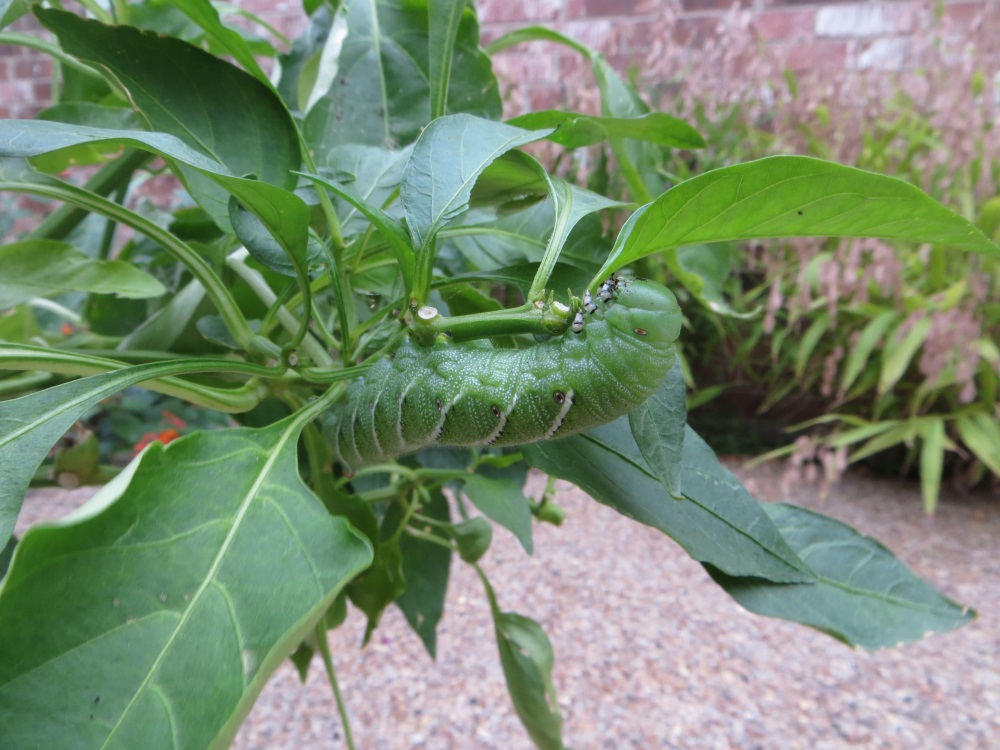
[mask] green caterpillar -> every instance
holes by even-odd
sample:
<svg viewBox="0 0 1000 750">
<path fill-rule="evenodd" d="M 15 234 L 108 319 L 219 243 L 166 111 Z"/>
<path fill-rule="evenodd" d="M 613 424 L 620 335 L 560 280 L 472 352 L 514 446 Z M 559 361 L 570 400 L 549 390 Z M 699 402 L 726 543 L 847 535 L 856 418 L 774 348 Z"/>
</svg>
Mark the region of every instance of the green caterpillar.
<svg viewBox="0 0 1000 750">
<path fill-rule="evenodd" d="M 382 360 L 349 387 L 346 399 L 324 416 L 324 432 L 337 458 L 349 472 L 362 465 L 392 459 L 431 445 L 465 446 L 518 445 L 574 434 L 609 422 L 639 406 L 660 386 L 675 359 L 673 344 L 679 334 L 681 317 L 675 297 L 666 287 L 650 282 L 611 279 L 600 286 L 596 303 L 587 292 L 566 332 L 525 349 L 498 348 L 483 340 L 458 343 L 445 340 L 425 347 L 408 340 L 391 357 Z"/>
</svg>

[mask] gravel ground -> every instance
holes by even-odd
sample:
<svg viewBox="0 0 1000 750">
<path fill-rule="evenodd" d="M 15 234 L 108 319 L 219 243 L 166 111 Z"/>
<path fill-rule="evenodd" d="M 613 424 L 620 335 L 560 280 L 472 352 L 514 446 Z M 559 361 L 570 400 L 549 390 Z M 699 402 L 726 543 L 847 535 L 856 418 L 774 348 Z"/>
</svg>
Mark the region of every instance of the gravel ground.
<svg viewBox="0 0 1000 750">
<path fill-rule="evenodd" d="M 1000 569 L 994 541 L 1000 537 L 1000 506 L 994 496 L 944 497 L 936 518 L 924 519 L 917 485 L 850 474 L 822 501 L 808 485 L 784 494 L 779 467 L 765 466 L 748 472 L 728 463 L 762 500 L 787 500 L 818 509 L 882 540 L 913 568 L 953 598 L 980 610 L 980 619 L 968 627 L 906 647 L 872 654 L 853 650 L 810 629 L 745 613 L 711 582 L 703 570 L 662 534 L 623 518 L 572 489 L 557 499 L 569 512 L 564 527 L 536 526 L 535 555 L 527 558 L 511 535 L 499 529 L 484 563 L 502 606 L 541 621 L 556 648 L 555 681 L 564 715 L 566 744 L 576 750 L 595 748 L 1000 748 Z M 487 604 L 477 577 L 466 565 L 456 564 L 439 634 L 437 663 L 433 663 L 396 608 L 390 609 L 368 647 L 358 650 L 364 619 L 356 610 L 330 639 L 358 750 L 420 748 L 530 749 L 506 696 Z M 237 750 L 344 748 L 341 725 L 320 664 L 315 661 L 305 687 L 287 664 L 275 674 L 234 742 Z M 77 493 L 36 493 L 26 506 L 26 518 L 57 515 L 86 496 Z M 539 493 L 541 477 L 532 477 L 532 488 Z"/>
</svg>

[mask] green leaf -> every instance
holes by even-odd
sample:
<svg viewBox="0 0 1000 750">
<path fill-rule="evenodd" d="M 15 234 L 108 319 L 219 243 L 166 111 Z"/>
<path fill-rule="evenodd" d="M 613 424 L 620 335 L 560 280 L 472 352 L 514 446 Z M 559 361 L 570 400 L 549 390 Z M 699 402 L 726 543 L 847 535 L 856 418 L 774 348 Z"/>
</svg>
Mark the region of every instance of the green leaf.
<svg viewBox="0 0 1000 750">
<path fill-rule="evenodd" d="M 474 473 L 464 480 L 463 494 L 485 515 L 514 534 L 528 554 L 533 554 L 531 505 L 524 495 L 521 486 L 509 479 L 493 479 Z"/>
<path fill-rule="evenodd" d="M 326 153 L 323 162 L 317 162 L 321 175 L 351 194 L 353 200 L 339 199 L 335 201 L 343 235 L 348 237 L 368 231 L 369 223 L 358 204 L 352 201 L 364 201 L 365 205 L 381 210 L 394 199 L 412 147 L 396 150 L 371 146 L 348 145 L 335 147 Z M 403 235 L 408 243 L 408 235 L 403 231 Z"/>
<path fill-rule="evenodd" d="M 776 585 L 757 579 L 735 578 L 708 568 L 714 579 L 745 608 L 758 614 L 785 619 L 818 629 L 848 644 L 871 650 L 896 646 L 921 639 L 931 633 L 950 631 L 973 620 L 977 613 L 951 601 L 917 576 L 881 544 L 840 522 L 809 510 L 789 505 L 765 504 L 765 509 L 788 542 L 816 575 L 818 581 L 811 585 L 788 584 Z"/>
<path fill-rule="evenodd" d="M 226 747 L 270 674 L 324 614 L 342 585 L 371 561 L 371 548 L 344 520 L 331 517 L 297 474 L 297 440 L 303 420 L 295 417 L 262 430 L 234 429 L 195 434 L 163 448 L 154 444 L 140 457 L 132 480 L 118 499 L 88 515 L 56 525 L 29 530 L 19 544 L 0 596 L 0 703 L 5 707 L 0 742 L 5 748 L 52 747 Z"/>
<path fill-rule="evenodd" d="M 563 750 L 562 737 L 562 719 L 552 678 L 554 655 L 550 641 L 539 624 L 530 618 L 510 612 L 501 612 L 493 589 L 481 568 L 475 567 L 485 589 L 493 617 L 498 648 L 506 683 L 514 708 L 537 748 L 541 750 Z"/>
<path fill-rule="evenodd" d="M 271 84 L 267 76 L 259 66 L 246 40 L 236 31 L 227 27 L 222 23 L 218 12 L 209 0 L 171 0 L 171 5 L 179 9 L 207 33 L 208 37 L 219 45 L 250 74 L 270 88 Z"/>
<path fill-rule="evenodd" d="M 452 69 L 454 48 L 460 24 L 464 13 L 474 16 L 472 9 L 467 6 L 466 0 L 428 0 L 429 20 L 428 46 L 429 56 L 430 120 L 446 115 L 448 94 Z"/>
<path fill-rule="evenodd" d="M 640 218 L 623 229 L 613 252 L 595 279 L 603 278 L 613 271 L 650 254 L 682 245 L 757 238 L 810 236 L 871 237 L 943 244 L 1000 258 L 1000 248 L 989 241 L 974 225 L 933 200 L 914 186 L 900 180 L 808 157 L 794 156 L 775 156 L 710 171 L 673 187 L 647 206 Z"/>
<path fill-rule="evenodd" d="M 536 746 L 541 750 L 562 750 L 562 717 L 559 711 L 552 675 L 554 654 L 551 643 L 540 625 L 532 619 L 511 612 L 495 613 L 494 622 L 499 652 L 508 690 L 517 713 Z"/>
<path fill-rule="evenodd" d="M 230 220 L 235 233 L 252 257 L 266 267 L 283 275 L 293 277 L 307 274 L 308 270 L 317 267 L 324 259 L 324 250 L 318 239 L 309 236 L 304 243 L 298 232 L 291 238 L 284 237 L 273 223 L 271 230 L 253 213 L 245 209 L 234 197 L 230 202 Z M 306 228 L 310 217 L 305 202 L 288 200 L 286 205 L 296 213 L 295 217 L 282 216 L 279 220 L 287 227 Z M 283 195 L 279 200 L 285 200 Z M 278 235 L 277 239 L 272 232 Z"/>
<path fill-rule="evenodd" d="M 376 146 L 397 146 L 412 143 L 431 120 L 431 65 L 440 63 L 444 50 L 431 48 L 427 0 L 399 3 L 386 0 L 349 3 L 348 14 L 348 33 L 340 53 L 337 80 L 327 95 L 312 108 L 304 124 L 305 138 L 319 163 L 328 149 L 341 144 L 360 144 Z M 499 119 L 502 109 L 497 82 L 489 59 L 479 47 L 479 31 L 474 12 L 462 13 L 456 35 L 448 82 L 446 112 L 465 112 L 492 119 Z M 435 85 L 441 87 L 439 75 Z"/>
<path fill-rule="evenodd" d="M 678 542 L 693 559 L 711 564 L 734 575 L 754 576 L 780 582 L 807 582 L 812 579 L 801 560 L 792 552 L 758 504 L 732 475 L 721 466 L 712 451 L 694 431 L 687 427 L 684 437 L 681 482 L 684 500 L 674 500 L 644 459 L 631 433 L 627 418 L 623 417 L 605 426 L 580 435 L 525 446 L 522 450 L 528 464 L 577 485 L 596 500 L 639 522 L 660 530 Z"/>
<path fill-rule="evenodd" d="M 943 419 L 938 418 L 922 423 L 920 432 L 923 439 L 920 458 L 920 478 L 924 507 L 926 514 L 932 514 L 936 507 L 940 491 L 945 445 L 945 427 Z"/>
<path fill-rule="evenodd" d="M 0 541 L 5 542 L 10 536 L 26 490 L 35 470 L 45 458 L 53 444 L 87 411 L 105 398 L 127 387 L 158 378 L 191 372 L 224 371 L 245 371 L 247 366 L 219 360 L 179 360 L 170 362 L 147 364 L 98 375 L 67 383 L 16 399 L 0 402 Z M 0 345 L 0 353 L 11 352 L 15 356 L 31 348 Z M 43 369 L 43 365 L 37 365 L 32 369 Z"/>
<path fill-rule="evenodd" d="M 154 130 L 170 133 L 224 165 L 233 175 L 256 175 L 260 180 L 290 190 L 296 183 L 292 171 L 300 167 L 299 141 L 292 118 L 271 88 L 235 66 L 183 41 L 127 26 L 109 26 L 61 11 L 37 9 L 36 14 L 44 26 L 57 35 L 64 51 L 103 70 L 127 91 L 129 98 Z M 222 188 L 205 180 L 203 176 L 182 168 L 181 172 L 191 193 L 224 229 L 228 230 L 228 196 Z"/>
<path fill-rule="evenodd" d="M 407 589 L 395 600 L 397 605 L 403 613 L 412 629 L 417 633 L 432 658 L 436 658 L 436 630 L 444 610 L 452 552 L 443 546 L 405 534 L 401 537 L 402 570 Z M 447 499 L 438 490 L 431 494 L 431 502 L 424 504 L 420 512 L 424 515 L 445 522 L 449 522 L 449 509 Z M 447 534 L 428 524 L 422 531 L 438 537 L 447 545 Z"/>
<path fill-rule="evenodd" d="M 794 366 L 795 379 L 801 379 L 817 345 L 830 326 L 830 315 L 824 312 L 817 315 L 810 326 L 802 336 L 798 344 Z"/>
<path fill-rule="evenodd" d="M 375 631 L 386 608 L 404 592 L 407 584 L 404 576 L 402 555 L 399 540 L 380 543 L 377 548 L 374 560 L 367 570 L 351 583 L 347 589 L 351 601 L 367 616 L 368 620 L 363 640 L 365 646 Z"/>
<path fill-rule="evenodd" d="M 0 157 L 26 158 L 48 153 L 85 143 L 115 143 L 134 147 L 182 162 L 219 186 L 218 204 L 213 204 L 212 208 L 225 211 L 224 217 L 214 216 L 217 222 L 224 220 L 223 226 L 231 228 L 229 213 L 230 194 L 235 197 L 254 214 L 290 257 L 304 256 L 307 247 L 309 210 L 303 200 L 290 191 L 266 182 L 233 176 L 226 166 L 189 147 L 176 137 L 166 133 L 150 133 L 143 131 L 114 130 L 40 121 L 0 121 Z M 76 194 L 89 195 L 78 188 L 67 187 Z M 50 179 L 45 184 L 66 185 Z M 23 179 L 31 175 L 18 175 Z"/>
<path fill-rule="evenodd" d="M 1000 426 L 989 414 L 981 412 L 972 416 L 959 417 L 956 421 L 956 426 L 960 437 L 965 444 L 975 455 L 985 465 L 995 474 L 1000 476 Z"/>
<path fill-rule="evenodd" d="M 412 277 L 414 260 L 414 254 L 408 234 L 402 224 L 387 213 L 347 187 L 320 177 L 303 173 L 302 176 L 329 190 L 356 209 L 379 231 L 394 253 L 401 267 L 404 278 L 408 281 Z"/>
<path fill-rule="evenodd" d="M 705 141 L 697 131 L 686 122 L 668 114 L 657 112 L 631 117 L 599 117 L 558 110 L 546 110 L 526 114 L 507 120 L 508 124 L 530 130 L 546 128 L 556 128 L 546 139 L 569 148 L 577 148 L 597 144 L 611 137 L 640 140 L 664 146 L 687 149 L 705 147 Z"/>
<path fill-rule="evenodd" d="M 889 337 L 882 353 L 882 368 L 880 374 L 878 386 L 878 394 L 882 395 L 889 392 L 904 374 L 917 352 L 922 346 L 930 329 L 932 321 L 929 316 L 917 320 L 904 335 L 900 337 L 900 329 L 908 323 L 905 319 Z"/>
<path fill-rule="evenodd" d="M 662 253 L 663 260 L 673 275 L 704 305 L 717 314 L 743 320 L 755 317 L 760 311 L 760 307 L 741 313 L 736 311 L 726 302 L 723 292 L 723 286 L 728 280 L 733 269 L 739 262 L 740 251 L 728 243 L 711 245 L 692 245 L 668 249 Z"/>
<path fill-rule="evenodd" d="M 686 387 L 679 363 L 675 363 L 668 373 L 664 382 L 648 401 L 628 415 L 629 424 L 633 438 L 650 470 L 658 477 L 669 494 L 674 498 L 681 499 L 681 476 L 686 417 Z"/>
<path fill-rule="evenodd" d="M 487 552 L 492 540 L 492 525 L 483 518 L 479 517 L 452 526 L 450 533 L 455 542 L 462 560 L 467 563 L 475 563 Z"/>
<path fill-rule="evenodd" d="M 899 314 L 894 310 L 886 310 L 875 317 L 865 326 L 853 347 L 848 354 L 844 368 L 840 386 L 841 397 L 845 394 L 868 364 L 873 351 L 888 329 L 897 318 Z"/>
<path fill-rule="evenodd" d="M 0 280 L 0 310 L 9 309 L 36 296 L 45 296 L 70 291 L 77 291 L 101 294 L 114 294 L 119 297 L 141 299 L 164 295 L 167 291 L 157 279 L 126 262 L 113 260 L 103 261 L 95 259 L 65 243 L 49 240 L 26 240 L 0 247 L 0 267 L 4 268 Z"/>
<path fill-rule="evenodd" d="M 440 229 L 467 209 L 473 186 L 477 178 L 489 164 L 503 153 L 543 137 L 544 131 L 531 132 L 461 113 L 435 120 L 422 133 L 405 168 L 400 195 L 406 221 L 415 246 L 423 250 L 432 242 Z"/>
<path fill-rule="evenodd" d="M 25 0 L 0 0 L 0 30 L 9 25 L 28 12 L 28 6 Z"/>
</svg>

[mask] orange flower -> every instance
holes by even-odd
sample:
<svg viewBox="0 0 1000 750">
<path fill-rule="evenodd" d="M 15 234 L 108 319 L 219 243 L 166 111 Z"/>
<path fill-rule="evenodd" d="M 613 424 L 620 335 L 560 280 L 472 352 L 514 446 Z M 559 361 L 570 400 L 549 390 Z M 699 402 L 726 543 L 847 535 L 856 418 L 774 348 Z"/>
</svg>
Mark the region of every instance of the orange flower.
<svg viewBox="0 0 1000 750">
<path fill-rule="evenodd" d="M 168 410 L 163 410 L 162 413 L 164 420 L 177 429 L 182 429 L 187 426 L 186 422 Z"/>
<path fill-rule="evenodd" d="M 135 456 L 152 442 L 159 442 L 166 444 L 180 437 L 180 433 L 174 429 L 165 429 L 157 433 L 149 432 L 145 433 L 141 439 L 134 445 L 132 455 Z"/>
</svg>

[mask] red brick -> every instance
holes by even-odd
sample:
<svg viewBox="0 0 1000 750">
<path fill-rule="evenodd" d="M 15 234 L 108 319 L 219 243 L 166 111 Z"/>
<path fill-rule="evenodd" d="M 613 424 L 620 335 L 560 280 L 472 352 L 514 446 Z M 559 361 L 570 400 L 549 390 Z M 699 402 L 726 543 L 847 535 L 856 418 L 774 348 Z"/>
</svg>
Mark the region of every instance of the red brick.
<svg viewBox="0 0 1000 750">
<path fill-rule="evenodd" d="M 735 5 L 741 8 L 750 8 L 753 4 L 752 0 L 681 0 L 681 4 L 684 11 L 693 13 L 717 11 L 729 11 Z"/>
<path fill-rule="evenodd" d="M 34 79 L 51 76 L 51 61 L 49 58 L 36 55 L 32 55 L 14 60 L 11 72 L 13 77 L 19 79 Z"/>
<path fill-rule="evenodd" d="M 966 28 L 976 21 L 984 14 L 985 8 L 985 2 L 962 2 L 948 3 L 943 6 L 944 14 L 945 18 L 955 23 L 961 28 Z"/>
<path fill-rule="evenodd" d="M 563 0 L 496 0 L 478 3 L 479 17 L 483 23 L 495 23 L 514 22 L 551 23 L 560 17 L 563 6 Z"/>
<path fill-rule="evenodd" d="M 653 0 L 585 0 L 585 9 L 587 17 L 623 17 L 656 13 L 658 4 Z"/>
<path fill-rule="evenodd" d="M 679 19 L 673 31 L 674 40 L 677 44 L 696 48 L 701 46 L 709 39 L 715 37 L 722 18 L 715 16 L 702 16 L 700 17 L 689 17 Z"/>
<path fill-rule="evenodd" d="M 756 15 L 753 20 L 753 27 L 758 33 L 761 39 L 768 41 L 788 41 L 812 37 L 815 20 L 815 8 L 807 9 L 773 10 L 764 11 Z"/>
<path fill-rule="evenodd" d="M 820 72 L 845 70 L 848 51 L 848 43 L 844 41 L 825 41 L 821 42 L 812 41 L 793 43 L 779 46 L 776 51 L 784 57 L 784 65 L 797 73 L 821 71 Z"/>
<path fill-rule="evenodd" d="M 33 82 L 32 88 L 33 94 L 33 101 L 36 103 L 42 103 L 46 104 L 50 102 L 52 97 L 52 84 L 51 80 L 40 80 Z"/>
<path fill-rule="evenodd" d="M 768 7 L 780 7 L 804 5 L 832 5 L 857 2 L 857 0 L 772 0 L 768 0 Z"/>
</svg>

